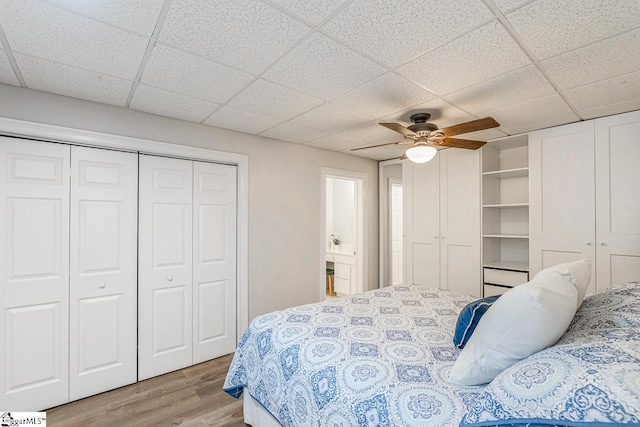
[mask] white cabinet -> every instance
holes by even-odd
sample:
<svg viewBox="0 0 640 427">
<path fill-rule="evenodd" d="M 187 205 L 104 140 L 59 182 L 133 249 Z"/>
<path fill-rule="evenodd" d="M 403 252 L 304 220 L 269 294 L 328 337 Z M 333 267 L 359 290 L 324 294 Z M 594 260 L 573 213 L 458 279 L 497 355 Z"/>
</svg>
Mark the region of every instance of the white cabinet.
<svg viewBox="0 0 640 427">
<path fill-rule="evenodd" d="M 516 285 L 527 282 L 529 267 L 529 185 L 528 140 L 527 134 L 494 140 L 482 147 L 482 231 L 483 285 L 484 295 L 501 293 Z M 495 278 L 502 275 L 513 275 L 518 280 L 505 282 L 496 282 Z"/>
<path fill-rule="evenodd" d="M 640 112 L 634 112 L 568 125 L 530 133 L 531 188 L 531 273 L 556 264 L 584 258 L 592 262 L 592 280 L 589 288 L 590 292 L 627 280 L 637 280 L 640 275 L 640 200 L 638 196 L 640 153 Z"/>
<path fill-rule="evenodd" d="M 0 407 L 20 411 L 42 410 L 82 397 L 134 382 L 136 377 L 136 346 L 134 325 L 136 312 L 136 222 L 137 156 L 133 154 L 0 137 L 0 163 L 5 172 L 0 183 L 0 239 L 3 243 L 0 247 L 0 340 L 4 343 L 0 356 Z"/>
<path fill-rule="evenodd" d="M 236 228 L 236 172 L 234 166 L 221 165 L 142 155 L 140 159 L 139 282 L 139 379 L 145 379 L 233 352 L 235 346 L 236 292 L 235 232 Z"/>
<path fill-rule="evenodd" d="M 406 257 L 405 276 L 408 283 L 434 287 L 476 296 L 481 296 L 480 279 L 480 185 L 479 178 L 480 172 L 479 151 L 455 149 L 439 150 L 435 158 L 425 164 L 416 164 L 408 162 L 403 163 L 403 186 L 405 193 L 405 249 Z"/>
<path fill-rule="evenodd" d="M 356 260 L 354 255 L 350 254 L 342 254 L 335 252 L 328 252 L 328 261 L 333 262 L 334 276 L 334 290 L 340 295 L 348 295 L 357 293 L 357 281 Z"/>
</svg>

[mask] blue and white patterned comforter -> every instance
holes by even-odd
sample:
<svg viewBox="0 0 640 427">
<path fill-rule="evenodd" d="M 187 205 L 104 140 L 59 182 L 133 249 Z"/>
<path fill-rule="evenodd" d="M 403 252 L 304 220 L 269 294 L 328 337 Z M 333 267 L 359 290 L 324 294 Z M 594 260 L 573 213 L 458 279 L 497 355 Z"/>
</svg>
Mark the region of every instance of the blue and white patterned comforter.
<svg viewBox="0 0 640 427">
<path fill-rule="evenodd" d="M 240 341 L 224 385 L 224 391 L 239 398 L 244 388 L 284 426 L 457 426 L 483 388 L 454 386 L 447 381 L 449 371 L 459 352 L 451 342 L 458 313 L 473 298 L 451 292 L 417 286 L 395 286 L 351 296 L 279 311 L 255 318 Z"/>
</svg>

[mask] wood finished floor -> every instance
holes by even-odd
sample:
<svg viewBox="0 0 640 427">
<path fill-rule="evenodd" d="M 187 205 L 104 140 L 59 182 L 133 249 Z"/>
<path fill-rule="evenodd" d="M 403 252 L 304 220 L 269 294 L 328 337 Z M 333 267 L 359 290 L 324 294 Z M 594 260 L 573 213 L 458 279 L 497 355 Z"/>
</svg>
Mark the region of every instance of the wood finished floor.
<svg viewBox="0 0 640 427">
<path fill-rule="evenodd" d="M 128 427 L 149 426 L 189 426 L 243 427 L 248 426 L 243 422 L 242 407 L 242 398 L 237 400 L 222 391 L 224 380 L 233 355 L 229 355 L 121 388 L 47 410 L 47 426 L 55 427 L 124 426 Z"/>
</svg>

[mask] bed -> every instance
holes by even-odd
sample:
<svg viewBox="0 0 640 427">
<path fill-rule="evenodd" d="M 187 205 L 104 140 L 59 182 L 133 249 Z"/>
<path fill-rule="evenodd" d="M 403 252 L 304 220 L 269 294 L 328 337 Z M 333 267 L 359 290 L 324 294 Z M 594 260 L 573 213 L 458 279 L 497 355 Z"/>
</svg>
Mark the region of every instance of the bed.
<svg viewBox="0 0 640 427">
<path fill-rule="evenodd" d="M 640 425 L 640 284 L 632 281 L 586 299 L 567 331 L 558 344 L 515 365 L 486 386 L 457 386 L 448 382 L 448 374 L 460 351 L 451 343 L 458 312 L 474 298 L 450 292 L 418 286 L 395 286 L 275 312 L 255 318 L 239 342 L 224 385 L 224 391 L 237 398 L 245 392 L 245 420 L 255 426 L 410 426 L 515 425 L 519 422 L 547 425 L 605 425 L 607 419 L 614 424 Z M 585 401 L 585 388 L 582 381 L 608 396 L 609 407 L 579 408 L 579 403 Z M 583 424 L 586 411 L 600 424 Z M 567 401 L 573 397 L 574 412 L 567 414 Z M 518 374 L 529 380 L 512 385 Z"/>
</svg>

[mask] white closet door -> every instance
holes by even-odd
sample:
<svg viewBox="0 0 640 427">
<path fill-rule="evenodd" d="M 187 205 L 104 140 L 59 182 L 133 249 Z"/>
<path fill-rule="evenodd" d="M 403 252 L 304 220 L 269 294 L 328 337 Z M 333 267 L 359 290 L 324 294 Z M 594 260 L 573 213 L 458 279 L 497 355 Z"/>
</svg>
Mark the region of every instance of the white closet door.
<svg viewBox="0 0 640 427">
<path fill-rule="evenodd" d="M 594 122 L 589 121 L 548 129 L 531 133 L 529 137 L 530 193 L 530 261 L 531 277 L 542 269 L 555 265 L 584 258 L 592 262 L 592 277 L 589 292 L 595 291 L 595 175 L 594 152 Z"/>
<path fill-rule="evenodd" d="M 231 353 L 235 350 L 236 340 L 236 166 L 194 162 L 193 167 L 193 321 L 193 364 Z"/>
<path fill-rule="evenodd" d="M 480 227 L 480 159 L 478 150 L 447 149 L 439 151 L 440 163 L 440 218 L 441 242 L 440 251 L 441 273 L 441 288 L 477 297 L 481 296 Z"/>
<path fill-rule="evenodd" d="M 69 278 L 69 146 L 0 137 L 0 225 L 0 340 L 2 344 L 0 354 L 0 409 L 16 411 L 36 411 L 68 402 L 68 326 Z"/>
<path fill-rule="evenodd" d="M 639 280 L 640 274 L 640 112 L 633 112 L 596 120 L 596 192 L 597 202 L 596 206 L 597 254 L 597 288 L 602 289 L 621 282 Z"/>
<path fill-rule="evenodd" d="M 404 225 L 405 233 L 405 280 L 407 284 L 423 285 L 436 288 L 440 287 L 440 264 L 439 259 L 440 237 L 439 226 L 440 222 L 439 181 L 439 155 L 425 164 L 416 164 L 404 161 L 403 166 L 404 211 L 405 215 Z"/>
<path fill-rule="evenodd" d="M 138 325 L 139 347 L 138 376 L 140 380 L 192 365 L 192 161 L 141 155 L 139 161 L 139 302 Z"/>
<path fill-rule="evenodd" d="M 74 400 L 135 382 L 137 378 L 137 339 L 135 326 L 137 319 L 137 202 L 138 158 L 136 154 L 80 147 L 71 147 L 71 205 L 70 314 L 70 400 Z"/>
</svg>

